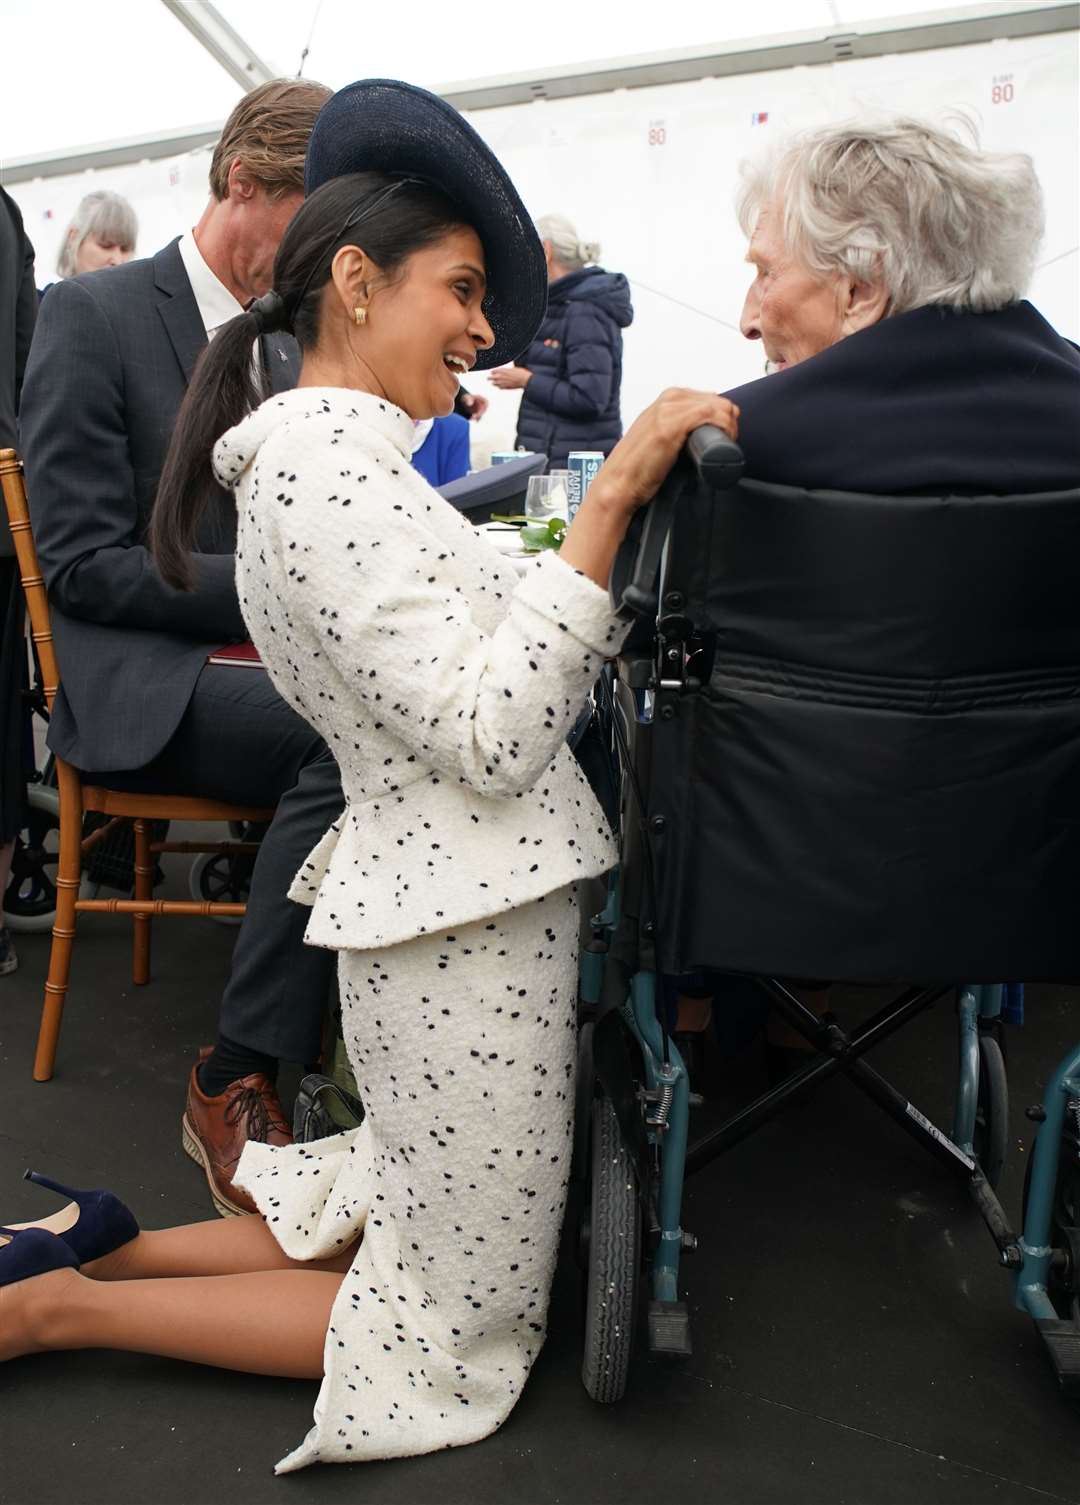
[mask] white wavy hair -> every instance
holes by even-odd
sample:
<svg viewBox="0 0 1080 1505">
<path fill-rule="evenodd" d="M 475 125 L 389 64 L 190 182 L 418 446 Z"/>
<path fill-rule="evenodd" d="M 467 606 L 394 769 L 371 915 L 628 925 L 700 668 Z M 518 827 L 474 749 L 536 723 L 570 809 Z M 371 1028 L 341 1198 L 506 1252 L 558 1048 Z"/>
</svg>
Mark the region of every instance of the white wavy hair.
<svg viewBox="0 0 1080 1505">
<path fill-rule="evenodd" d="M 969 146 L 954 132 L 913 118 L 896 117 L 871 124 L 848 123 L 811 130 L 787 140 L 762 161 L 743 162 L 736 206 L 740 225 L 749 238 L 763 208 L 774 203 L 780 206 L 782 239 L 789 254 L 811 271 L 825 277 L 839 272 L 857 281 L 883 283 L 889 295 L 889 316 L 929 304 L 955 305 L 983 312 L 998 309 L 1025 296 L 1044 229 L 1043 196 L 1029 155 L 981 152 L 973 124 L 960 120 L 974 138 Z"/>
<path fill-rule="evenodd" d="M 570 271 L 577 271 L 599 260 L 601 249 L 599 243 L 580 241 L 577 230 L 569 219 L 563 215 L 552 214 L 541 217 L 535 224 L 541 240 L 550 241 L 555 258 Z"/>
</svg>

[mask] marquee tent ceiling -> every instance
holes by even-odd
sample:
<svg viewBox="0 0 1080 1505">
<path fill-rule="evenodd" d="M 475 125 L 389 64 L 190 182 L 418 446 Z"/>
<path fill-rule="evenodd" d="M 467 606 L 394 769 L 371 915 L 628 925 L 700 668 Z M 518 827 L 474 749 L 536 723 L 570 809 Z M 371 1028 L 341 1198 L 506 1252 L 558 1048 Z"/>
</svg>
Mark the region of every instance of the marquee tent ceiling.
<svg viewBox="0 0 1080 1505">
<path fill-rule="evenodd" d="M 592 88 L 624 85 L 678 77 L 678 67 L 717 72 L 783 64 L 782 40 L 803 42 L 787 52 L 792 63 L 823 60 L 863 46 L 882 48 L 881 31 L 892 17 L 887 51 L 911 46 L 922 23 L 935 25 L 940 43 L 942 22 L 998 27 L 998 34 L 1076 25 L 1080 7 L 1035 0 L 959 5 L 927 15 L 925 0 L 760 0 L 753 6 L 704 0 L 666 0 L 661 8 L 626 6 L 621 0 L 551 1 L 545 6 L 449 7 L 444 0 L 411 0 L 406 7 L 377 9 L 342 0 L 164 0 L 0 0 L 8 55 L 23 63 L 6 71 L 0 144 L 5 181 L 66 169 L 93 144 L 167 139 L 170 151 L 182 150 L 201 130 L 204 138 L 233 106 L 243 86 L 177 17 L 185 10 L 212 32 L 219 16 L 233 51 L 252 58 L 251 75 L 303 73 L 335 87 L 362 76 L 400 76 L 439 90 L 467 108 Z"/>
</svg>

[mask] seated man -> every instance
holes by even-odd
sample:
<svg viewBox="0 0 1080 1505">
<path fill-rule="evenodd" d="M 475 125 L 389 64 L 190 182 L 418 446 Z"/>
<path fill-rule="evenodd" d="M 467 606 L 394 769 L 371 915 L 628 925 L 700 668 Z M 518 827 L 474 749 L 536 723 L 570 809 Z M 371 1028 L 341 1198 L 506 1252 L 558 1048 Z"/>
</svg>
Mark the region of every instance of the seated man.
<svg viewBox="0 0 1080 1505">
<path fill-rule="evenodd" d="M 1080 353 L 1023 300 L 1036 260 L 1043 227 L 1042 192 L 1028 156 L 982 153 L 934 126 L 902 118 L 880 128 L 825 127 L 795 139 L 764 164 L 746 166 L 738 208 L 755 274 L 741 317 L 743 335 L 761 341 L 774 374 L 728 392 L 741 410 L 739 439 L 751 478 L 784 484 L 885 494 L 1024 494 L 1076 486 L 1080 477 Z"/>
<path fill-rule="evenodd" d="M 42 305 L 23 390 L 22 433 L 35 538 L 49 594 L 62 678 L 48 740 L 57 754 L 105 785 L 277 807 L 254 868 L 247 916 L 239 932 L 213 1051 L 192 1070 L 184 1119 L 184 1148 L 203 1166 L 219 1213 L 255 1211 L 249 1197 L 232 1186 L 232 1172 L 247 1137 L 285 1144 L 290 1137 L 273 1084 L 279 1058 L 306 1064 L 317 1059 L 334 954 L 302 944 L 307 913 L 285 897 L 293 875 L 343 806 L 338 769 L 326 746 L 276 694 L 262 668 L 208 666 L 213 649 L 247 637 L 234 582 L 235 522 L 204 538 L 193 562 L 197 588 L 184 594 L 163 584 L 144 542 L 163 459 L 191 371 L 216 329 L 269 287 L 277 242 L 302 199 L 305 150 L 312 125 L 329 92 L 313 82 L 281 80 L 247 93 L 228 119 L 210 164 L 211 200 L 197 226 L 154 256 L 58 283 Z M 275 391 L 294 385 L 299 362 L 294 341 L 267 337 L 259 356 Z"/>
</svg>

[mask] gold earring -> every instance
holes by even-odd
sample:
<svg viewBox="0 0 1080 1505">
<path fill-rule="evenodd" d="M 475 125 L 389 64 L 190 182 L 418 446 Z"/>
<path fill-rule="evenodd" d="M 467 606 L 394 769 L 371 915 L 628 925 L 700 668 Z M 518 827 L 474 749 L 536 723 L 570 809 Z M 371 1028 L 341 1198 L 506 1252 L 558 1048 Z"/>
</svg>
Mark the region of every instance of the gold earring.
<svg viewBox="0 0 1080 1505">
<path fill-rule="evenodd" d="M 354 318 L 357 326 L 365 326 L 367 319 L 367 308 L 360 306 L 354 307 Z"/>
</svg>

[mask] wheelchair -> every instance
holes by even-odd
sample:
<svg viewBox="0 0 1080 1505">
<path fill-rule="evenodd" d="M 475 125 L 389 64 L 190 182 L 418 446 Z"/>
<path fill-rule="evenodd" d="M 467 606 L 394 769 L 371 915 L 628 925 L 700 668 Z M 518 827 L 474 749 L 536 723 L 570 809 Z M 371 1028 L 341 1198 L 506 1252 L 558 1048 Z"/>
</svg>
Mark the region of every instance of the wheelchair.
<svg viewBox="0 0 1080 1505">
<path fill-rule="evenodd" d="M 1075 610 L 1075 561 L 1080 555 L 1080 491 L 1022 496 L 883 497 L 775 486 L 744 479 L 741 451 L 717 430 L 701 429 L 625 543 L 613 570 L 612 598 L 633 627 L 597 689 L 598 712 L 618 770 L 620 862 L 582 953 L 575 1171 L 583 1190 L 579 1248 L 586 1286 L 583 1384 L 599 1403 L 621 1398 L 639 1325 L 653 1354 L 691 1354 L 689 1311 L 681 1295 L 681 1256 L 697 1242 L 681 1225 L 683 1181 L 828 1077 L 844 1074 L 967 1189 L 1013 1282 L 1015 1304 L 1032 1318 L 1064 1397 L 1080 1400 L 1080 1043 L 1055 1067 L 1032 1117 L 1038 1125 L 1018 1229 L 995 1194 L 1008 1143 L 1008 1092 L 1003 1049 L 1005 980 L 1068 982 L 1080 978 L 1080 931 L 1072 898 L 1080 855 L 1080 618 Z M 813 1049 L 803 1067 L 692 1144 L 688 1134 L 694 1094 L 660 1002 L 659 977 L 703 971 L 750 977 Z M 870 1049 L 946 996 L 957 998 L 959 1065 L 954 1120 L 946 1130 L 866 1061 Z M 852 1030 L 805 1007 L 791 979 L 896 985 L 893 1000 Z"/>
</svg>

